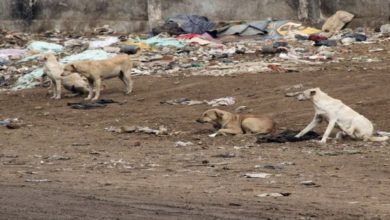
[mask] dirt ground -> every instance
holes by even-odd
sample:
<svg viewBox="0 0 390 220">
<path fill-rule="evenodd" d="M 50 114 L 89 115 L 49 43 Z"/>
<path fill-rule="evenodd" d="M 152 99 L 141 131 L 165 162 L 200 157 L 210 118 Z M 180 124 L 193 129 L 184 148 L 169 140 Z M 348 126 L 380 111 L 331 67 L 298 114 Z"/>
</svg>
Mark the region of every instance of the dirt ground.
<svg viewBox="0 0 390 220">
<path fill-rule="evenodd" d="M 313 117 L 313 109 L 310 102 L 300 102 L 293 98 L 285 97 L 286 88 L 302 83 L 306 88 L 320 87 L 330 95 L 338 98 L 374 122 L 377 130 L 390 131 L 390 78 L 389 45 L 387 41 L 380 44 L 346 47 L 345 59 L 340 63 L 322 65 L 315 71 L 303 66 L 295 73 L 263 73 L 221 77 L 197 76 L 135 77 L 135 89 L 131 96 L 123 96 L 120 80 L 106 81 L 107 89 L 101 93 L 104 98 L 126 103 L 112 104 L 103 109 L 83 110 L 71 109 L 66 103 L 80 101 L 82 97 L 66 98 L 59 101 L 49 100 L 46 88 L 39 88 L 13 93 L 0 93 L 0 118 L 21 118 L 26 125 L 18 129 L 0 128 L 0 219 L 390 219 L 390 145 L 386 143 L 369 143 L 347 140 L 336 143 L 331 140 L 326 146 L 311 142 L 276 144 L 256 144 L 256 135 L 249 135 L 208 138 L 213 131 L 211 126 L 193 122 L 202 112 L 210 107 L 206 105 L 166 105 L 159 102 L 182 97 L 200 100 L 232 96 L 236 98 L 236 105 L 220 108 L 231 111 L 244 104 L 254 114 L 273 115 L 280 129 L 287 128 L 300 131 Z M 172 135 L 163 136 L 135 133 L 127 134 L 108 132 L 105 128 L 125 125 L 137 125 L 158 128 L 161 124 L 168 128 Z M 261 172 L 272 174 L 270 178 L 246 178 L 244 174 Z M 368 62 L 351 59 L 358 56 L 381 59 L 381 62 Z M 290 193 L 283 197 L 257 197 L 263 193 Z M 175 147 L 175 141 L 193 141 L 193 146 Z M 373 47 L 383 47 L 384 51 L 368 53 Z M 314 185 L 303 185 L 301 181 L 313 181 Z M 322 134 L 324 125 L 315 130 Z"/>
</svg>

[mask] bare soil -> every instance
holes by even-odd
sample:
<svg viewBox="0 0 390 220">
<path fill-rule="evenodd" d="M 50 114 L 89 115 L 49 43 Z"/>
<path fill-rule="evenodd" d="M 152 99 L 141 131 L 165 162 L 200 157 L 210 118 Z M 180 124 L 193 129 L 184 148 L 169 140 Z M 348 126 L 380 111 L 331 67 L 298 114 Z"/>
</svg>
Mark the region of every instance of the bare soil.
<svg viewBox="0 0 390 220">
<path fill-rule="evenodd" d="M 125 104 L 112 104 L 100 109 L 86 110 L 71 109 L 66 103 L 81 101 L 82 97 L 66 98 L 58 101 L 50 100 L 45 87 L 13 93 L 0 93 L 0 118 L 21 118 L 26 125 L 18 129 L 0 128 L 0 219 L 390 219 L 390 147 L 388 143 L 368 143 L 350 140 L 335 142 L 331 140 L 327 145 L 319 145 L 314 142 L 275 144 L 256 144 L 256 135 L 208 137 L 214 130 L 210 125 L 197 124 L 193 121 L 210 106 L 204 105 L 162 105 L 161 101 L 184 97 L 200 100 L 232 96 L 238 101 L 235 105 L 221 108 L 230 111 L 242 105 L 248 106 L 252 114 L 273 115 L 281 130 L 285 128 L 300 130 L 312 119 L 313 109 L 310 102 L 300 102 L 293 98 L 285 97 L 286 88 L 302 83 L 306 88 L 320 87 L 330 95 L 341 100 L 374 122 L 377 130 L 390 131 L 390 77 L 389 46 L 388 42 L 372 45 L 361 45 L 344 48 L 344 62 L 321 65 L 319 71 L 312 71 L 305 66 L 300 67 L 297 73 L 263 73 L 221 77 L 197 76 L 135 77 L 135 89 L 132 95 L 124 97 L 120 80 L 106 81 L 107 89 L 102 92 L 102 98 L 116 100 Z M 161 125 L 166 126 L 173 135 L 161 136 L 137 133 L 126 134 L 109 132 L 104 128 L 136 125 L 157 128 Z M 245 173 L 272 173 L 270 178 L 246 178 Z M 284 197 L 257 197 L 258 193 L 291 193 Z M 378 62 L 355 61 L 350 58 L 361 56 L 382 59 Z M 195 145 L 184 147 L 175 147 L 175 141 L 190 141 Z M 384 51 L 372 53 L 367 51 L 374 47 L 383 47 Z M 301 181 L 313 181 L 315 185 L 302 185 Z M 324 130 L 324 125 L 315 130 L 321 134 Z"/>
</svg>

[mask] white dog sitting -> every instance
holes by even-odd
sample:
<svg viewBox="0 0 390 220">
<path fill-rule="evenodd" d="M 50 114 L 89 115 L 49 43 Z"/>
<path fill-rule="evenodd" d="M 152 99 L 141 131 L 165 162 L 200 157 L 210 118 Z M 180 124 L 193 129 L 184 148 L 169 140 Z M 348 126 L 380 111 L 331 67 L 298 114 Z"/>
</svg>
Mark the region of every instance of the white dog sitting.
<svg viewBox="0 0 390 220">
<path fill-rule="evenodd" d="M 315 115 L 311 123 L 298 134 L 297 133 L 296 137 L 301 137 L 311 130 L 320 123 L 321 123 L 324 118 L 329 123 L 320 143 L 326 143 L 327 139 L 329 136 L 333 128 L 337 125 L 342 131 L 342 133 L 338 133 L 337 138 L 345 134 L 353 138 L 358 139 L 362 139 L 365 141 L 386 141 L 389 137 L 374 137 L 373 134 L 374 129 L 372 124 L 369 120 L 352 109 L 346 105 L 342 101 L 333 98 L 329 96 L 318 88 L 312 88 L 304 91 L 298 98 L 300 100 L 310 100 L 313 102 L 315 110 Z"/>
<path fill-rule="evenodd" d="M 48 53 L 42 56 L 45 62 L 44 66 L 44 70 L 45 74 L 49 77 L 52 82 L 53 92 L 53 96 L 50 98 L 57 99 L 61 99 L 61 87 L 62 85 L 68 90 L 72 92 L 81 94 L 89 92 L 89 86 L 86 80 L 82 78 L 79 74 L 76 73 L 63 77 L 61 75 L 64 71 L 63 65 L 58 62 L 54 54 Z"/>
</svg>

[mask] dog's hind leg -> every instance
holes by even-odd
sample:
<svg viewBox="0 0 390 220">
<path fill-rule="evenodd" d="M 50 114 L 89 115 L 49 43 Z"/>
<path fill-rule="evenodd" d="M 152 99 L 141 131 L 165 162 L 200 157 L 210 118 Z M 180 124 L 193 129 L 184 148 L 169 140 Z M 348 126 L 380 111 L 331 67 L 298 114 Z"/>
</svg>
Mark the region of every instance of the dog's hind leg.
<svg viewBox="0 0 390 220">
<path fill-rule="evenodd" d="M 310 131 L 320 123 L 322 122 L 322 118 L 320 117 L 321 116 L 315 115 L 312 121 L 299 133 L 294 137 L 299 138 L 303 136 Z"/>
<path fill-rule="evenodd" d="M 339 133 L 338 131 L 335 138 L 338 140 L 342 140 L 347 134 L 347 133 L 343 131 L 339 131 Z"/>
<path fill-rule="evenodd" d="M 133 89 L 133 82 L 131 78 L 131 72 L 130 70 L 125 72 L 122 71 L 119 76 L 119 77 L 122 81 L 124 84 L 126 88 L 126 91 L 125 92 L 127 95 L 131 93 Z"/>
<path fill-rule="evenodd" d="M 326 141 L 334 127 L 336 123 L 336 120 L 332 120 L 330 121 L 329 122 L 329 123 L 325 132 L 320 142 L 321 143 L 326 143 Z"/>
</svg>

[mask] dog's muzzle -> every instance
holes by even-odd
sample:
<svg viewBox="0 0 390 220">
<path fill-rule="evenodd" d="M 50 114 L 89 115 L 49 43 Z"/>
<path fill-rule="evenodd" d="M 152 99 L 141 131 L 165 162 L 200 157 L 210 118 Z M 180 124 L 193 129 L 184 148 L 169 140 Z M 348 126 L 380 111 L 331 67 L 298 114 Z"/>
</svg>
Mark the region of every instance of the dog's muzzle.
<svg viewBox="0 0 390 220">
<path fill-rule="evenodd" d="M 195 120 L 195 122 L 199 123 L 203 123 L 201 124 L 205 123 L 206 123 L 206 122 L 200 119 L 196 119 L 198 120 Z"/>
</svg>

